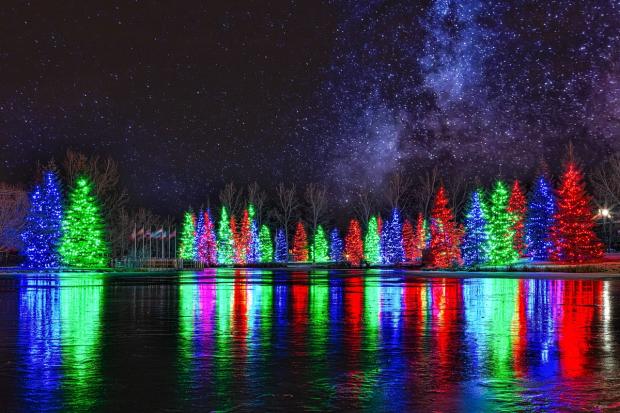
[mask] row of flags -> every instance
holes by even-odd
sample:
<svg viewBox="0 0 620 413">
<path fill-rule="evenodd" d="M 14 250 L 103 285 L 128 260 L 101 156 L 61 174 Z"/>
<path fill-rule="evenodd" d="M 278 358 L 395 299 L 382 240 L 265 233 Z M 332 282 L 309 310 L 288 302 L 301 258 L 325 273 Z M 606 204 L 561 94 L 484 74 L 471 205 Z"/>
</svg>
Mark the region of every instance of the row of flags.
<svg viewBox="0 0 620 413">
<path fill-rule="evenodd" d="M 138 230 L 134 225 L 134 229 L 130 235 L 130 239 L 133 240 L 148 238 L 155 239 L 166 239 L 176 238 L 177 234 L 176 229 L 171 230 L 169 227 L 167 232 L 163 227 L 153 231 L 152 228 L 146 229 L 143 227 Z"/>
</svg>

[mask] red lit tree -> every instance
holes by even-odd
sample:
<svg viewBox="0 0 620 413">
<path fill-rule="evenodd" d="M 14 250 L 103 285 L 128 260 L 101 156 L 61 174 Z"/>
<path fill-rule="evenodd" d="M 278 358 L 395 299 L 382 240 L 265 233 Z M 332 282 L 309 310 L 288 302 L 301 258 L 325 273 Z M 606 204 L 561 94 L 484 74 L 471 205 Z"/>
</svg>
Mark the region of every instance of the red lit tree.
<svg viewBox="0 0 620 413">
<path fill-rule="evenodd" d="M 215 227 L 212 219 L 209 210 L 204 213 L 205 227 L 204 235 L 205 239 L 206 254 L 207 261 L 209 265 L 217 265 L 217 244 L 215 232 Z"/>
<path fill-rule="evenodd" d="M 377 218 L 377 229 L 379 237 L 381 237 L 381 235 L 383 228 L 383 223 L 382 219 L 380 215 L 378 215 Z"/>
<path fill-rule="evenodd" d="M 293 242 L 292 253 L 294 261 L 301 262 L 308 261 L 308 248 L 307 237 L 305 229 L 301 221 L 297 222 L 296 230 L 294 236 Z"/>
<path fill-rule="evenodd" d="M 241 247 L 242 243 L 241 242 L 240 231 L 238 231 L 236 220 L 234 216 L 235 215 L 231 215 L 230 220 L 230 228 L 232 236 L 233 241 L 234 255 L 234 260 L 235 264 L 242 264 L 244 261 L 244 255 L 242 255 Z"/>
<path fill-rule="evenodd" d="M 238 258 L 239 263 L 247 263 L 247 256 L 250 249 L 251 235 L 251 221 L 247 207 L 243 213 L 242 218 L 240 223 L 240 227 L 238 237 L 238 246 L 236 247 Z"/>
<path fill-rule="evenodd" d="M 362 233 L 360 224 L 356 219 L 352 219 L 349 224 L 348 232 L 345 239 L 345 257 L 346 261 L 355 266 L 359 266 L 364 256 L 364 249 L 362 239 Z"/>
<path fill-rule="evenodd" d="M 594 231 L 594 224 L 591 203 L 591 198 L 586 191 L 582 173 L 573 160 L 566 165 L 557 194 L 557 211 L 554 217 L 555 221 L 551 229 L 552 250 L 550 256 L 552 260 L 573 263 L 587 262 L 601 257 L 603 253 L 603 247 Z"/>
<path fill-rule="evenodd" d="M 402 229 L 402 234 L 404 254 L 406 262 L 414 262 L 417 258 L 417 248 L 415 236 L 413 227 L 411 223 L 408 219 L 405 219 Z"/>
<path fill-rule="evenodd" d="M 429 252 L 429 265 L 436 268 L 445 268 L 462 263 L 460 249 L 460 229 L 455 221 L 452 210 L 448 206 L 448 200 L 445 189 L 442 184 L 437 192 L 431 214 L 431 227 L 430 225 L 431 238 Z"/>
<path fill-rule="evenodd" d="M 525 253 L 524 226 L 525 217 L 527 200 L 522 190 L 518 180 L 515 180 L 512 189 L 510 198 L 508 204 L 508 212 L 512 215 L 513 221 L 511 228 L 514 234 L 513 242 L 514 248 L 518 253 L 520 257 L 523 257 Z"/>
</svg>

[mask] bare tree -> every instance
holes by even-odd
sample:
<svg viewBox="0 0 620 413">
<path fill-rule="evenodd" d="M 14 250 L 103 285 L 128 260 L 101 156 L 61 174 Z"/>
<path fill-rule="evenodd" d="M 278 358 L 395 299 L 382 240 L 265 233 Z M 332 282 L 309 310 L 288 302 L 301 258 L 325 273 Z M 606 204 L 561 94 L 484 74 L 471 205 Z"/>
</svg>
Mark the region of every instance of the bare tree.
<svg viewBox="0 0 620 413">
<path fill-rule="evenodd" d="M 226 207 L 229 212 L 230 216 L 238 216 L 242 208 L 242 200 L 243 190 L 236 188 L 233 182 L 229 182 L 220 193 L 219 196 L 222 205 Z"/>
<path fill-rule="evenodd" d="M 412 186 L 412 182 L 411 178 L 400 171 L 397 171 L 390 176 L 385 194 L 387 200 L 391 208 L 408 208 L 410 200 L 409 198 L 410 192 L 409 192 Z"/>
<path fill-rule="evenodd" d="M 362 224 L 364 229 L 366 228 L 369 220 L 376 206 L 374 197 L 368 188 L 364 188 L 359 191 L 357 202 L 353 205 L 354 212 Z"/>
<path fill-rule="evenodd" d="M 600 205 L 604 205 L 612 208 L 620 204 L 620 152 L 610 156 L 593 171 L 590 178 L 596 200 Z"/>
<path fill-rule="evenodd" d="M 29 203 L 27 193 L 19 187 L 3 183 L 0 183 L 0 250 L 20 250 L 22 243 L 19 235 L 23 226 Z"/>
<path fill-rule="evenodd" d="M 315 234 L 318 226 L 322 221 L 327 210 L 328 203 L 327 198 L 327 192 L 325 187 L 321 185 L 313 183 L 309 183 L 305 189 L 305 199 L 307 203 L 310 217 L 310 222 L 312 230 L 312 234 Z"/>
<path fill-rule="evenodd" d="M 423 174 L 419 176 L 419 180 L 418 185 L 414 193 L 414 197 L 417 209 L 425 215 L 423 216 L 428 216 L 434 194 L 439 183 L 438 167 L 434 167 L 431 171 L 427 171 Z"/>
<path fill-rule="evenodd" d="M 260 188 L 256 181 L 248 186 L 248 202 L 254 205 L 258 226 L 260 226 L 263 221 L 264 217 L 267 195 L 265 191 Z"/>
<path fill-rule="evenodd" d="M 453 174 L 447 182 L 446 187 L 449 197 L 449 204 L 456 218 L 459 216 L 467 201 L 468 192 L 470 188 L 469 182 L 466 179 L 464 174 Z"/>
<path fill-rule="evenodd" d="M 296 211 L 299 206 L 298 200 L 296 194 L 296 189 L 294 184 L 287 188 L 283 183 L 279 183 L 276 189 L 277 200 L 278 204 L 275 210 L 275 215 L 277 222 L 283 227 L 287 241 L 289 240 L 289 228 L 294 218 Z"/>
</svg>

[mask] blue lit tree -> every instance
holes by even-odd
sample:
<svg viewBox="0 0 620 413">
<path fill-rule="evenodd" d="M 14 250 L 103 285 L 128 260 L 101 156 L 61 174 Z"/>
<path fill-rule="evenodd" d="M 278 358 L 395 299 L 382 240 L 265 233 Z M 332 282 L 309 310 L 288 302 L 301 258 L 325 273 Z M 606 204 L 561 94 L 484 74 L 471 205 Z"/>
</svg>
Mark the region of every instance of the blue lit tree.
<svg viewBox="0 0 620 413">
<path fill-rule="evenodd" d="M 288 245 L 285 233 L 283 229 L 279 228 L 276 235 L 275 242 L 275 262 L 280 263 L 284 263 L 288 261 Z"/>
<path fill-rule="evenodd" d="M 544 176 L 540 176 L 536 181 L 530 197 L 525 224 L 526 253 L 532 260 L 539 261 L 547 260 L 552 244 L 550 237 L 550 230 L 554 222 L 554 216 L 556 208 L 555 203 L 555 197 L 550 184 Z"/>
<path fill-rule="evenodd" d="M 461 247 L 463 262 L 466 266 L 475 266 L 483 264 L 486 260 L 486 256 L 485 247 L 487 242 L 486 223 L 484 212 L 483 202 L 479 191 L 474 191 L 471 196 L 465 215 L 464 226 L 464 235 L 462 240 Z"/>
<path fill-rule="evenodd" d="M 339 262 L 343 261 L 343 248 L 344 250 L 343 242 L 340 236 L 338 229 L 334 228 L 330 234 L 330 239 L 329 252 L 330 260 L 335 262 Z"/>
<path fill-rule="evenodd" d="M 194 245 L 193 249 L 194 253 L 194 258 L 201 262 L 206 263 L 206 235 L 206 224 L 203 210 L 200 210 L 197 217 L 196 224 L 196 232 L 194 240 Z"/>
<path fill-rule="evenodd" d="M 62 195 L 60 181 L 56 172 L 51 170 L 44 173 L 43 185 L 36 185 L 30 195 L 30 204 L 21 236 L 24 246 L 23 252 L 25 259 L 24 267 L 41 269 L 58 267 L 60 263 L 60 257 L 57 250 L 60 242 L 63 216 Z"/>
<path fill-rule="evenodd" d="M 394 207 L 390 220 L 384 223 L 381 238 L 381 248 L 382 262 L 388 264 L 394 264 L 404 262 L 404 252 L 402 236 L 402 224 L 399 210 Z"/>
<path fill-rule="evenodd" d="M 261 262 L 261 252 L 259 234 L 257 223 L 255 219 L 252 218 L 250 228 L 250 236 L 249 247 L 247 253 L 247 263 L 251 264 L 255 264 Z"/>
</svg>

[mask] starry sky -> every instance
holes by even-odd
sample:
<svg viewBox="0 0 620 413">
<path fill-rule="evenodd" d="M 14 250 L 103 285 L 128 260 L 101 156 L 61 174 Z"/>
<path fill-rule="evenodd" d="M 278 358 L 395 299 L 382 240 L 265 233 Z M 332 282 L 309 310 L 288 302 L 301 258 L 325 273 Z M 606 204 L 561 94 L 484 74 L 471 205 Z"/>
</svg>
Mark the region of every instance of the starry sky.
<svg viewBox="0 0 620 413">
<path fill-rule="evenodd" d="M 32 179 L 34 162 L 61 158 L 67 148 L 116 158 L 133 203 L 166 212 L 213 199 L 225 183 L 232 180 L 241 185 L 255 181 L 267 187 L 283 182 L 326 184 L 335 198 L 346 201 L 362 187 L 380 188 L 389 174 L 399 169 L 413 176 L 437 164 L 444 175 L 461 174 L 482 179 L 528 177 L 543 156 L 552 167 L 559 166 L 564 146 L 572 140 L 582 161 L 589 166 L 620 147 L 620 6 L 613 1 L 586 1 L 502 2 L 473 0 L 401 1 L 308 1 L 180 2 L 7 2 L 0 11 L 0 180 L 25 183 Z"/>
</svg>

